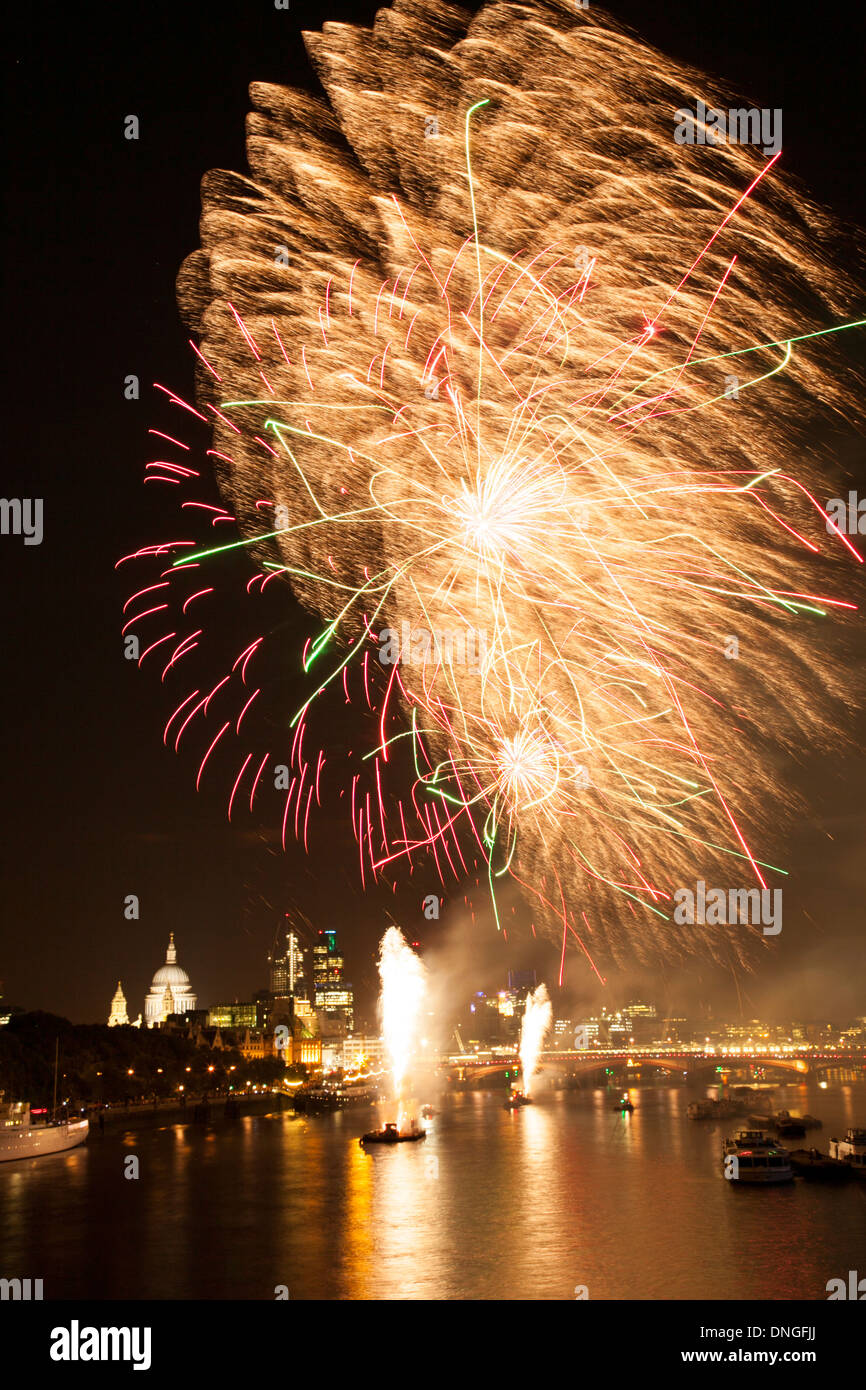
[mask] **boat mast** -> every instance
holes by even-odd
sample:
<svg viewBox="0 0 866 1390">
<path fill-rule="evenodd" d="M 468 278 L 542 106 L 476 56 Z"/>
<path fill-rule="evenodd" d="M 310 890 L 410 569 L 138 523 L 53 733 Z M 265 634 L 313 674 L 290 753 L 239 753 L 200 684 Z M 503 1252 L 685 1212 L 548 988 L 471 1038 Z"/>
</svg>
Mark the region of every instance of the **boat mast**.
<svg viewBox="0 0 866 1390">
<path fill-rule="evenodd" d="M 55 1051 L 54 1097 L 53 1098 L 52 1119 L 56 1119 L 57 1097 L 58 1071 L 59 1047 L 59 1036 L 56 1038 Z"/>
</svg>

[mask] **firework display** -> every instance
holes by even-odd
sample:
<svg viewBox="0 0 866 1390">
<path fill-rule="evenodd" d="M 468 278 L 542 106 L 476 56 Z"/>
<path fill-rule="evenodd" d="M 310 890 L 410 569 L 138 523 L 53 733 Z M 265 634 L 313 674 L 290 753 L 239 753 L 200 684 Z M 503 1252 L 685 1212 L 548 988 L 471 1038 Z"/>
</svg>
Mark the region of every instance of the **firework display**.
<svg viewBox="0 0 866 1390">
<path fill-rule="evenodd" d="M 851 390 L 838 366 L 836 335 L 859 324 L 851 286 L 832 268 L 833 224 L 785 179 L 781 158 L 744 143 L 685 147 L 674 140 L 674 112 L 716 94 L 709 80 L 662 57 L 597 12 L 549 2 L 486 6 L 473 18 L 447 5 L 398 0 L 367 29 L 329 23 L 305 40 L 326 97 L 253 83 L 246 175 L 214 171 L 204 180 L 201 246 L 182 267 L 178 293 L 198 358 L 196 405 L 171 395 L 179 417 L 205 431 L 223 505 L 204 501 L 202 470 L 181 431 L 162 434 L 147 476 L 181 497 L 181 521 L 168 540 L 140 551 L 126 621 L 164 677 L 185 682 L 166 739 L 200 738 L 199 783 L 217 746 L 237 741 L 229 815 L 286 765 L 281 831 L 304 840 L 325 764 L 344 784 L 363 877 L 398 876 L 425 853 L 452 884 L 480 869 L 495 911 L 509 883 L 525 896 L 539 925 L 588 959 L 651 960 L 709 948 L 719 959 L 747 961 L 761 933 L 734 921 L 685 932 L 673 921 L 673 891 L 697 880 L 729 887 L 778 887 L 784 876 L 765 848 L 787 810 L 786 759 L 836 738 L 850 697 L 846 671 L 823 654 L 824 633 L 854 611 L 846 574 L 861 557 L 829 518 L 817 423 L 851 425 Z M 292 593 L 315 622 L 290 659 L 309 676 L 309 696 L 285 711 L 286 747 L 259 747 L 253 734 L 257 703 L 270 697 L 256 673 L 281 631 L 260 627 L 215 684 L 193 676 L 241 551 L 250 606 Z M 370 741 L 350 765 L 305 733 L 315 705 L 332 691 L 370 706 Z"/>
</svg>

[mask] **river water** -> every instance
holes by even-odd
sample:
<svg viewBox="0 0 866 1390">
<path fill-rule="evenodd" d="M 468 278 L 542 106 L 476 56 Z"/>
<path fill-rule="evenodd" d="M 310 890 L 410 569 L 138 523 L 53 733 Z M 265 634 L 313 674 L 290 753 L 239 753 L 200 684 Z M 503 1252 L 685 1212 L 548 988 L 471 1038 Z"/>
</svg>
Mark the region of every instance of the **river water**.
<svg viewBox="0 0 866 1390">
<path fill-rule="evenodd" d="M 698 1093 L 675 1085 L 633 1089 L 634 1114 L 621 1116 L 604 1090 L 550 1093 L 530 1107 L 506 1113 L 502 1093 L 463 1091 L 442 1096 L 425 1142 L 363 1152 L 356 1138 L 383 1117 L 371 1107 L 300 1119 L 288 1113 L 248 1116 L 236 1124 L 143 1126 L 92 1134 L 86 1146 L 70 1153 L 0 1165 L 0 1277 L 42 1278 L 47 1299 L 273 1299 L 279 1285 L 294 1299 L 574 1299 L 582 1287 L 590 1299 L 826 1299 L 827 1280 L 866 1270 L 866 1182 L 837 1187 L 799 1181 L 778 1188 L 741 1190 L 722 1178 L 720 1140 L 746 1121 L 691 1122 L 684 1112 Z M 819 1115 L 825 1128 L 787 1146 L 814 1144 L 826 1150 L 828 1136 L 866 1121 L 866 1084 L 834 1081 L 825 1090 L 806 1083 L 778 1091 L 775 1105 Z M 125 1178 L 131 1156 L 138 1159 L 138 1178 Z"/>
</svg>

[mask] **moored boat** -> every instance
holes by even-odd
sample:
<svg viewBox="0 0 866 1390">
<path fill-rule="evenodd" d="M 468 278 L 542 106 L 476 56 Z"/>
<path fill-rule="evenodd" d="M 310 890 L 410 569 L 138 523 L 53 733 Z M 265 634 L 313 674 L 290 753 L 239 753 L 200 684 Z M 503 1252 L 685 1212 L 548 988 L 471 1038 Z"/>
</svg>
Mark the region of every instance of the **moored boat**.
<svg viewBox="0 0 866 1390">
<path fill-rule="evenodd" d="M 345 1095 L 336 1088 L 320 1086 L 299 1088 L 292 1097 L 292 1105 L 296 1112 L 303 1114 L 315 1114 L 328 1113 L 342 1108 L 347 1102 Z"/>
<path fill-rule="evenodd" d="M 804 1137 L 808 1129 L 821 1128 L 821 1121 L 808 1114 L 803 1115 L 793 1114 L 786 1110 L 781 1110 L 776 1114 L 770 1117 L 769 1123 L 773 1125 L 779 1135 L 789 1137 Z"/>
<path fill-rule="evenodd" d="M 787 1137 L 796 1138 L 805 1137 L 806 1131 L 806 1127 L 795 1117 L 784 1119 L 777 1119 L 774 1123 L 774 1127 L 777 1133 L 781 1137 Z"/>
<path fill-rule="evenodd" d="M 706 1099 L 688 1104 L 687 1113 L 689 1118 L 695 1120 L 729 1118 L 740 1115 L 744 1112 L 745 1107 L 743 1102 L 727 1098 Z"/>
<path fill-rule="evenodd" d="M 831 1158 L 836 1159 L 848 1165 L 854 1176 L 866 1180 L 866 1129 L 858 1128 L 848 1128 L 844 1141 L 833 1137 L 829 1141 L 829 1153 Z"/>
<path fill-rule="evenodd" d="M 722 1161 L 725 1177 L 734 1182 L 745 1185 L 763 1185 L 783 1183 L 793 1180 L 793 1170 L 788 1152 L 779 1146 L 761 1130 L 745 1129 L 723 1143 Z"/>
<path fill-rule="evenodd" d="M 0 1161 L 8 1161 L 66 1151 L 84 1142 L 89 1132 L 89 1123 L 87 1119 L 67 1120 L 33 1124 L 30 1104 L 25 1102 L 10 1103 L 0 1103 Z"/>
<path fill-rule="evenodd" d="M 848 1181 L 853 1175 L 852 1169 L 845 1162 L 822 1153 L 815 1148 L 794 1150 L 790 1154 L 790 1161 L 796 1175 L 811 1181 L 842 1182 Z"/>
</svg>

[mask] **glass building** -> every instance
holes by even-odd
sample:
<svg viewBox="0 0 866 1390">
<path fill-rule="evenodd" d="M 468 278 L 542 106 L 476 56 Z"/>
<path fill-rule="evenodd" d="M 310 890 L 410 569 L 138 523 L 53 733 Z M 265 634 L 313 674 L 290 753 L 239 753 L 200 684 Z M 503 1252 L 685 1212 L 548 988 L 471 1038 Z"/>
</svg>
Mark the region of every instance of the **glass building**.
<svg viewBox="0 0 866 1390">
<path fill-rule="evenodd" d="M 335 1030 L 344 1033 L 352 1033 L 354 1024 L 352 984 L 343 980 L 344 962 L 337 945 L 335 929 L 319 931 L 318 938 L 312 949 L 312 969 L 314 1002 L 323 1035 Z"/>
<path fill-rule="evenodd" d="M 269 988 L 274 997 L 308 997 L 309 983 L 307 976 L 307 952 L 304 948 L 298 935 L 293 929 L 287 927 L 282 933 L 278 931 L 272 950 L 268 958 L 269 970 Z"/>
</svg>

